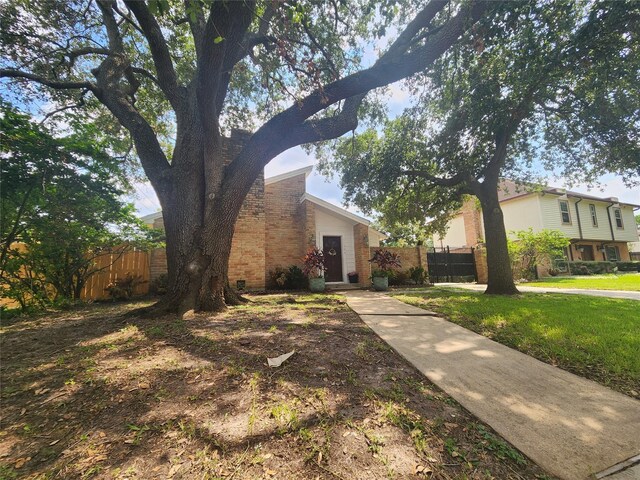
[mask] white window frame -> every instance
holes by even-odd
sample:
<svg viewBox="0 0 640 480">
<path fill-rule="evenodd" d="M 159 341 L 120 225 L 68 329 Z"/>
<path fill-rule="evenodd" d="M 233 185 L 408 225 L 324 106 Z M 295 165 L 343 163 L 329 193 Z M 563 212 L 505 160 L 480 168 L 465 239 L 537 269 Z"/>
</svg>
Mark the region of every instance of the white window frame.
<svg viewBox="0 0 640 480">
<path fill-rule="evenodd" d="M 563 225 L 570 225 L 572 224 L 571 219 L 570 204 L 568 200 L 559 200 L 559 207 L 561 215 L 561 221 Z M 566 213 L 568 218 L 568 221 L 564 222 L 564 218 L 563 214 Z M 567 207 L 566 211 L 567 212 L 563 211 L 562 206 L 564 203 Z"/>
<path fill-rule="evenodd" d="M 598 227 L 597 213 L 596 206 L 595 204 L 589 204 L 590 213 L 592 222 L 592 226 L 596 228 Z"/>
<path fill-rule="evenodd" d="M 624 226 L 622 212 L 621 208 L 614 208 L 614 219 L 616 224 L 616 228 L 622 230 L 624 229 Z M 619 220 L 619 225 L 618 223 Z"/>
</svg>

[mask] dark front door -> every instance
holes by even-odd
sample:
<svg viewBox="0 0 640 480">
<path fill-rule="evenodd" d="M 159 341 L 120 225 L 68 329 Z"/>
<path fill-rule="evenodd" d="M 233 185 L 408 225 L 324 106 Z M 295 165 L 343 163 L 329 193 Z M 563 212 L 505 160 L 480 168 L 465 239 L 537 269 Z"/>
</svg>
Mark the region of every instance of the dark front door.
<svg viewBox="0 0 640 480">
<path fill-rule="evenodd" d="M 592 245 L 581 245 L 582 250 L 581 255 L 581 260 L 586 261 L 593 261 L 595 260 L 593 247 Z"/>
<path fill-rule="evenodd" d="M 326 281 L 331 282 L 343 282 L 342 260 L 341 237 L 337 236 L 323 236 L 323 250 L 325 261 L 325 266 L 326 270 L 325 277 Z"/>
</svg>

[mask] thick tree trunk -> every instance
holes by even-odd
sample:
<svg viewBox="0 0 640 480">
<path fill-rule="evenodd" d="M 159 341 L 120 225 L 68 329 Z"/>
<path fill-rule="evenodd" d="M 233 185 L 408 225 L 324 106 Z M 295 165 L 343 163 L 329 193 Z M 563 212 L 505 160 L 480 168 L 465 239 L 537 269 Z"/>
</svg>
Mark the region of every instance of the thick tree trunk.
<svg viewBox="0 0 640 480">
<path fill-rule="evenodd" d="M 169 291 L 159 306 L 163 309 L 181 314 L 191 310 L 216 312 L 224 310 L 227 304 L 231 305 L 240 303 L 240 297 L 228 286 L 228 264 L 235 221 L 222 224 L 216 222 L 216 235 L 205 235 L 206 229 L 195 223 L 195 213 L 187 217 L 166 209 L 163 214 L 165 223 Z"/>
<path fill-rule="evenodd" d="M 168 275 L 168 292 L 158 306 L 162 310 L 176 312 L 180 314 L 190 311 L 201 311 L 214 312 L 224 310 L 227 305 L 237 305 L 245 300 L 232 290 L 228 281 L 228 266 L 235 224 L 244 198 L 240 192 L 230 194 L 224 191 L 220 179 L 220 173 L 205 165 L 225 165 L 225 156 L 234 153 L 224 137 L 211 153 L 215 157 L 204 160 L 202 137 L 194 127 L 179 138 L 174 155 L 177 167 L 173 170 L 170 187 L 158 195 L 162 204 L 165 232 Z"/>
<path fill-rule="evenodd" d="M 477 194 L 482 207 L 487 255 L 488 283 L 485 293 L 490 294 L 512 295 L 519 293 L 514 283 L 509 254 L 507 238 L 503 215 L 498 199 L 497 182 L 493 185 L 484 183 L 481 190 Z"/>
</svg>

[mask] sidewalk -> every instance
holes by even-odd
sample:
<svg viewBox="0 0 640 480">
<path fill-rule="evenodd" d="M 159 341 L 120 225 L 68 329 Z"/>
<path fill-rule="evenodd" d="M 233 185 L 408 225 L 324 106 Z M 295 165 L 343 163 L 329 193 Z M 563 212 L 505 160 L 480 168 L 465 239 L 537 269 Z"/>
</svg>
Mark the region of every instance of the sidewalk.
<svg viewBox="0 0 640 480">
<path fill-rule="evenodd" d="M 580 480 L 603 471 L 640 453 L 640 402 L 511 349 L 442 319 L 432 316 L 425 310 L 407 305 L 383 294 L 365 291 L 346 292 L 348 304 L 376 333 L 432 381 L 549 473 L 568 480 Z"/>
<path fill-rule="evenodd" d="M 577 289 L 565 288 L 560 288 L 538 287 L 526 285 L 517 285 L 519 292 L 544 293 L 553 293 L 576 294 L 624 299 L 640 300 L 640 292 L 616 290 Z M 483 292 L 486 290 L 486 285 L 469 283 L 438 283 L 436 286 L 463 288 Z"/>
</svg>

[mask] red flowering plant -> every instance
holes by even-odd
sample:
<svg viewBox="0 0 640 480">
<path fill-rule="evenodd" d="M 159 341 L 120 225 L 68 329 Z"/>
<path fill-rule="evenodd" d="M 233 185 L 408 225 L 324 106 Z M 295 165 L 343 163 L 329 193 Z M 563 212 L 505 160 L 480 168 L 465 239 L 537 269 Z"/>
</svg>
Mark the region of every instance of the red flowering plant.
<svg viewBox="0 0 640 480">
<path fill-rule="evenodd" d="M 377 266 L 377 269 L 373 270 L 372 277 L 388 277 L 392 269 L 401 267 L 401 264 L 399 255 L 386 249 L 379 249 L 374 252 L 373 257 L 369 261 Z"/>
<path fill-rule="evenodd" d="M 303 271 L 306 276 L 310 278 L 323 278 L 326 271 L 325 266 L 325 261 L 323 251 L 316 246 L 309 248 L 303 260 Z"/>
</svg>

